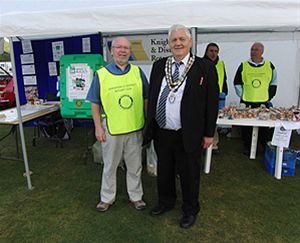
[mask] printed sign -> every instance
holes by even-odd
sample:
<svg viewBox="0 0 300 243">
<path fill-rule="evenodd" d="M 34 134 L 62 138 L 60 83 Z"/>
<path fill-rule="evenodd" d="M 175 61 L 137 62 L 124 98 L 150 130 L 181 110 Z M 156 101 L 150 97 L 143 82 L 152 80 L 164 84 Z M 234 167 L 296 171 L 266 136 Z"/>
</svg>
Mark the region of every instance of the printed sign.
<svg viewBox="0 0 300 243">
<path fill-rule="evenodd" d="M 71 64 L 67 69 L 66 76 L 67 84 L 66 91 L 68 99 L 71 101 L 75 99 L 86 99 L 87 94 L 91 84 L 93 77 L 93 71 L 91 67 L 86 64 Z"/>
<path fill-rule="evenodd" d="M 129 61 L 134 62 L 142 62 L 151 63 L 160 59 L 171 55 L 171 51 L 168 44 L 168 34 L 154 34 L 152 35 L 127 36 L 125 37 L 130 41 L 131 45 L 131 55 Z M 107 50 L 108 56 L 107 58 L 108 62 L 112 62 L 112 57 L 110 53 L 112 41 L 112 38 L 107 38 Z"/>
</svg>

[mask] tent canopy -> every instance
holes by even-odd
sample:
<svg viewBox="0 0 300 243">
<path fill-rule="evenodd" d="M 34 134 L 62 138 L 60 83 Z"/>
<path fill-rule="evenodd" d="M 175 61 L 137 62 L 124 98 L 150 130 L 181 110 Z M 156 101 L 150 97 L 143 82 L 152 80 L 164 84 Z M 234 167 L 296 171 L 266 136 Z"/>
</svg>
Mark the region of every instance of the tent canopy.
<svg viewBox="0 0 300 243">
<path fill-rule="evenodd" d="M 8 37 L 19 36 L 24 37 L 63 34 L 106 32 L 147 31 L 155 31 L 168 29 L 172 25 L 178 23 L 183 24 L 189 27 L 196 27 L 202 30 L 214 31 L 233 30 L 268 30 L 272 31 L 299 30 L 300 26 L 300 5 L 299 0 L 222 0 L 189 0 L 185 1 L 179 0 L 130 0 L 122 1 L 118 0 L 112 1 L 105 0 L 101 1 L 91 0 L 35 0 L 37 1 L 29 0 L 25 1 L 13 0 L 7 1 L 1 0 L 0 17 L 0 37 Z"/>
<path fill-rule="evenodd" d="M 299 0 L 188 0 L 115 0 L 44 0 L 0 0 L 0 37 L 20 37 L 29 39 L 35 36 L 42 38 L 51 35 L 67 35 L 102 32 L 112 33 L 129 32 L 127 33 L 164 31 L 172 25 L 177 23 L 200 29 L 202 32 L 249 31 L 300 31 L 300 5 Z M 16 94 L 16 100 L 22 148 L 28 188 L 32 189 L 22 122 L 19 98 Z M 13 69 L 15 75 L 15 59 L 12 51 L 12 59 Z M 15 92 L 18 95 L 18 86 L 16 81 Z M 13 51 L 13 45 L 11 41 L 11 48 Z"/>
</svg>

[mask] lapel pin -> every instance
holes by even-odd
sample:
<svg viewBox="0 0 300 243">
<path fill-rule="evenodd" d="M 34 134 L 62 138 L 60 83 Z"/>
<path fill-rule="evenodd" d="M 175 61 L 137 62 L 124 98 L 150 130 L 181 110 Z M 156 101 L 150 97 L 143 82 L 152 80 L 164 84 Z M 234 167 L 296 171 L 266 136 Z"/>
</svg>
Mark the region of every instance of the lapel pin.
<svg viewBox="0 0 300 243">
<path fill-rule="evenodd" d="M 203 77 L 201 77 L 199 82 L 200 86 L 202 85 L 203 81 Z"/>
</svg>

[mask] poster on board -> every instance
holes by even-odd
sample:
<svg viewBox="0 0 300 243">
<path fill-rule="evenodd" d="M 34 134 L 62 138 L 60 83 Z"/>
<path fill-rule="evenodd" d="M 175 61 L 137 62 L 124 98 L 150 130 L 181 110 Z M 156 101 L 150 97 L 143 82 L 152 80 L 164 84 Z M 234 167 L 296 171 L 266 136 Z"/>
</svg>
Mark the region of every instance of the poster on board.
<svg viewBox="0 0 300 243">
<path fill-rule="evenodd" d="M 168 44 L 168 34 L 153 34 L 151 35 L 142 35 L 124 36 L 130 41 L 131 45 L 131 55 L 129 59 L 130 63 L 151 63 L 160 59 L 171 55 L 171 51 Z M 104 40 L 106 43 L 106 49 L 108 63 L 112 61 L 111 51 L 111 47 L 113 38 L 107 38 Z"/>
<path fill-rule="evenodd" d="M 55 41 L 57 42 L 52 42 L 52 47 L 53 61 L 59 61 L 62 55 L 63 57 L 64 53 L 64 46 L 63 41 Z"/>
<path fill-rule="evenodd" d="M 25 87 L 27 85 L 37 85 L 37 80 L 35 75 L 32 75 L 28 76 L 23 76 L 24 83 Z"/>
<path fill-rule="evenodd" d="M 72 64 L 67 68 L 66 73 L 66 94 L 70 102 L 71 101 L 75 99 L 83 99 L 85 100 L 93 78 L 93 69 L 87 64 Z"/>
</svg>

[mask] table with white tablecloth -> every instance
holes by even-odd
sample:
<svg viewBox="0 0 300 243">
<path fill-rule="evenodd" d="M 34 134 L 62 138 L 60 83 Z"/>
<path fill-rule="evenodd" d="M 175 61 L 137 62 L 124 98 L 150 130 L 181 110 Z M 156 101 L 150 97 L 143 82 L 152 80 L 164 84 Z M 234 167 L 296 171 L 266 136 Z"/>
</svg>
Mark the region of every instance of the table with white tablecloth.
<svg viewBox="0 0 300 243">
<path fill-rule="evenodd" d="M 258 136 L 259 127 L 275 127 L 275 125 L 276 121 L 270 120 L 261 120 L 253 118 L 251 119 L 235 119 L 219 118 L 217 121 L 217 125 L 222 126 L 222 125 L 235 126 L 250 126 L 253 128 L 252 133 L 251 147 L 250 154 L 250 159 L 255 159 L 256 155 Z M 277 145 L 276 150 L 276 156 L 275 173 L 274 177 L 281 180 L 282 165 L 283 151 L 283 147 L 278 147 Z M 212 152 L 212 146 L 211 146 L 207 149 L 204 164 L 204 171 L 206 174 L 210 173 L 211 162 Z"/>
</svg>

